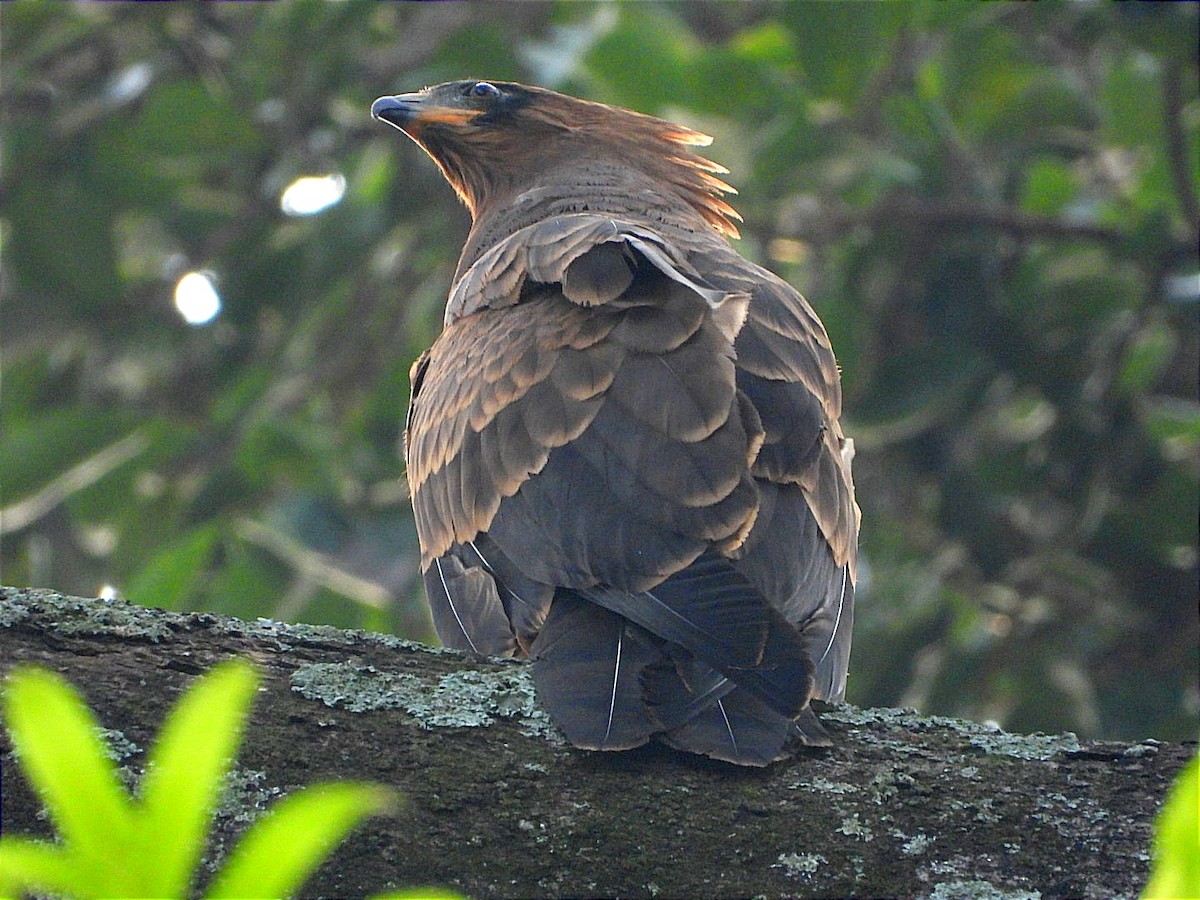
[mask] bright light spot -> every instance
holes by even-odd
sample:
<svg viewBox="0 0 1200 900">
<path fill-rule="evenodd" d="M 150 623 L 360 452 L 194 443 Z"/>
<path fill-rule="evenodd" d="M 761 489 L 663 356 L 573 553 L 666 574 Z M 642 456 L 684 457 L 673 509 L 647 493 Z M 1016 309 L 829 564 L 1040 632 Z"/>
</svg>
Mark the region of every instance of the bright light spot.
<svg viewBox="0 0 1200 900">
<path fill-rule="evenodd" d="M 101 588 L 98 595 L 99 599 L 110 601 L 117 599 L 118 593 L 117 588 L 110 584 L 104 584 Z"/>
<path fill-rule="evenodd" d="M 187 323 L 193 325 L 204 325 L 214 319 L 221 310 L 221 301 L 210 274 L 194 271 L 186 274 L 180 279 L 175 288 L 174 300 L 176 308 Z"/>
<path fill-rule="evenodd" d="M 95 525 L 93 526 L 83 526 L 78 533 L 80 541 L 89 554 L 98 557 L 108 556 L 112 554 L 118 542 L 118 532 L 110 525 Z"/>
<path fill-rule="evenodd" d="M 1168 276 L 1165 280 L 1166 293 L 1169 300 L 1179 303 L 1189 302 L 1193 303 L 1200 302 L 1200 273 Z"/>
<path fill-rule="evenodd" d="M 140 95 L 150 86 L 154 72 L 153 67 L 149 63 L 141 62 L 125 68 L 113 77 L 108 86 L 108 94 L 115 103 L 124 103 L 132 100 Z"/>
<path fill-rule="evenodd" d="M 346 183 L 344 176 L 339 173 L 323 176 L 306 176 L 297 179 L 285 189 L 280 198 L 280 206 L 283 212 L 290 216 L 308 216 L 316 214 L 338 203 L 345 195 Z"/>
</svg>

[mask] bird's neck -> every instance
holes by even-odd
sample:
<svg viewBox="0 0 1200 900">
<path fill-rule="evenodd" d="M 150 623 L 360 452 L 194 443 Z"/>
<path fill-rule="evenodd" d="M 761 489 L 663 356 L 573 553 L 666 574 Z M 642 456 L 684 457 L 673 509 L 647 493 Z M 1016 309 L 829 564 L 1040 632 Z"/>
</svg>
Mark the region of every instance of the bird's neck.
<svg viewBox="0 0 1200 900">
<path fill-rule="evenodd" d="M 567 165 L 542 175 L 534 186 L 519 186 L 495 192 L 481 199 L 473 211 L 473 224 L 458 265 L 456 280 L 489 248 L 522 228 L 553 217 L 578 213 L 609 215 L 622 221 L 645 226 L 657 232 L 684 238 L 698 233 L 715 235 L 711 227 L 687 199 L 662 181 L 628 166 L 612 163 L 581 162 Z"/>
</svg>

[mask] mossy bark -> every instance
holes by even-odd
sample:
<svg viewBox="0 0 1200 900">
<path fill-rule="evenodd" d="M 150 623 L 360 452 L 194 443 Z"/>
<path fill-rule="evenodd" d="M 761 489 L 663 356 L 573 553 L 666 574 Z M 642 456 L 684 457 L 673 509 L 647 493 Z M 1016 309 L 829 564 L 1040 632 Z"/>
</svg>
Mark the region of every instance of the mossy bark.
<svg viewBox="0 0 1200 900">
<path fill-rule="evenodd" d="M 391 886 L 442 885 L 475 897 L 1089 897 L 1136 897 L 1148 876 L 1151 824 L 1171 780 L 1196 747 L 1150 741 L 1133 745 L 1079 742 L 1071 735 L 1022 737 L 957 720 L 921 718 L 911 711 L 832 708 L 822 715 L 837 744 L 758 770 L 735 768 L 656 747 L 620 754 L 588 753 L 567 747 L 539 708 L 525 666 L 470 658 L 381 635 L 196 614 L 180 615 L 114 602 L 73 598 L 46 591 L 0 589 L 0 672 L 22 662 L 49 666 L 77 684 L 97 712 L 132 783 L 168 707 L 199 672 L 234 654 L 253 659 L 266 676 L 226 802 L 217 815 L 210 865 L 273 798 L 305 784 L 328 779 L 367 779 L 396 787 L 406 799 L 396 816 L 371 820 L 340 847 L 305 888 L 305 897 L 365 897 Z M 0 812 L 5 832 L 50 834 L 4 736 L 0 737 Z"/>
</svg>

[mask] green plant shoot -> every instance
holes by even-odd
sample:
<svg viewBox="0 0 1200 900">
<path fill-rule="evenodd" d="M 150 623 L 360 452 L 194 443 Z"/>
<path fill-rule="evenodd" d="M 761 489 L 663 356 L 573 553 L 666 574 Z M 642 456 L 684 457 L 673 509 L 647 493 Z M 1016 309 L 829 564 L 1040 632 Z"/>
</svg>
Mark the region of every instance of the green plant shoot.
<svg viewBox="0 0 1200 900">
<path fill-rule="evenodd" d="M 1155 831 L 1155 857 L 1150 880 L 1143 895 L 1143 900 L 1177 900 L 1181 898 L 1200 897 L 1200 796 L 1200 757 L 1194 757 L 1177 778 L 1157 821 Z"/>
<path fill-rule="evenodd" d="M 168 715 L 148 762 L 139 797 L 131 797 L 122 786 L 114 763 L 106 756 L 96 720 L 78 693 L 58 675 L 38 668 L 19 667 L 10 674 L 3 704 L 4 719 L 26 774 L 49 811 L 61 842 L 54 844 L 17 836 L 0 837 L 0 900 L 34 892 L 77 898 L 186 898 L 195 879 L 214 811 L 242 734 L 260 678 L 248 663 L 230 660 L 198 679 Z M 394 796 L 388 789 L 372 784 L 341 782 L 309 787 L 291 794 L 250 828 L 210 885 L 209 898 L 278 898 L 293 893 L 333 849 L 365 817 L 387 811 Z"/>
</svg>

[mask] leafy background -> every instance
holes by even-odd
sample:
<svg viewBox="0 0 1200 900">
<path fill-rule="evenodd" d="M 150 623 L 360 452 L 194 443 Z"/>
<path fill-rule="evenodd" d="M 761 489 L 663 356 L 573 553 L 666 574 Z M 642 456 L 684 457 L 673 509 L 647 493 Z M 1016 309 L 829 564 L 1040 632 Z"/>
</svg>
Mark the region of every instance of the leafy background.
<svg viewBox="0 0 1200 900">
<path fill-rule="evenodd" d="M 468 218 L 419 149 L 366 114 L 374 97 L 462 76 L 523 80 L 681 120 L 717 136 L 710 155 L 731 167 L 746 225 L 739 251 L 781 273 L 815 302 L 840 354 L 863 520 L 864 567 L 849 699 L 994 720 L 1013 730 L 1068 730 L 1104 738 L 1195 738 L 1197 710 L 1197 514 L 1200 465 L 1198 200 L 1197 4 L 391 3 L 301 1 L 269 4 L 6 3 L 1 10 L 3 427 L 0 436 L 3 581 L 92 595 L 104 590 L 148 605 L 374 628 L 432 640 L 418 577 L 415 537 L 396 448 L 412 359 L 432 341 Z M 190 271 L 208 272 L 223 302 L 208 325 L 188 326 L 172 303 L 176 283 Z M 343 199 L 314 216 L 286 215 L 279 198 L 298 177 L 342 176 Z"/>
</svg>

